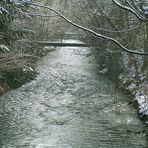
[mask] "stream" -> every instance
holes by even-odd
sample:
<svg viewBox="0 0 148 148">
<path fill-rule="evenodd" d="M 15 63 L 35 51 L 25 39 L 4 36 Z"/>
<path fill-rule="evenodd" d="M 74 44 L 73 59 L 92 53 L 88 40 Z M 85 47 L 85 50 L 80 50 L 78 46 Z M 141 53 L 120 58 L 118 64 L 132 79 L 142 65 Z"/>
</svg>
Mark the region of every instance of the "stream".
<svg viewBox="0 0 148 148">
<path fill-rule="evenodd" d="M 0 98 L 0 148 L 146 148 L 147 146 L 143 123 L 138 118 L 136 109 L 129 103 L 130 98 L 118 90 L 115 84 L 102 75 L 98 74 L 98 67 L 92 54 L 90 48 L 70 47 L 59 47 L 49 53 L 39 61 L 36 68 L 38 73 L 36 79 L 15 90 L 11 90 Z M 75 40 L 67 40 L 64 42 L 80 42 Z"/>
</svg>

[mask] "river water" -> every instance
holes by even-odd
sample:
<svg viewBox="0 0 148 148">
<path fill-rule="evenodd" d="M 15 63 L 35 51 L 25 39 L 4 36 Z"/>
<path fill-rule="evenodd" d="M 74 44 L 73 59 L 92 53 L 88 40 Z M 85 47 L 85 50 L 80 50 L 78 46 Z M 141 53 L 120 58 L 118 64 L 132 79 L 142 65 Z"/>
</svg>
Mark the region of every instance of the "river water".
<svg viewBox="0 0 148 148">
<path fill-rule="evenodd" d="M 50 53 L 38 62 L 37 70 L 39 74 L 36 79 L 15 90 L 13 90 L 7 93 L 0 98 L 0 148 L 146 148 L 146 140 L 144 130 L 144 126 L 140 120 L 138 119 L 136 110 L 128 103 L 129 97 L 123 94 L 116 88 L 115 84 L 110 81 L 102 75 L 97 74 L 98 68 L 93 56 L 89 56 L 91 52 L 89 48 L 65 47 L 60 48 L 56 48 L 56 50 Z M 77 42 L 72 40 L 68 40 L 65 42 Z"/>
</svg>

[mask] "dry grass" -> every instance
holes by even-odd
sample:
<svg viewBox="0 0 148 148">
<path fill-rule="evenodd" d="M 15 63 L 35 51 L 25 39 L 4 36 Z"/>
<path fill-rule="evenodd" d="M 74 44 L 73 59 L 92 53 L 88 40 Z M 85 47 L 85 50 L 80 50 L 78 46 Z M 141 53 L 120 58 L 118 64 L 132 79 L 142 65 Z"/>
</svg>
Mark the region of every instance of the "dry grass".
<svg viewBox="0 0 148 148">
<path fill-rule="evenodd" d="M 1 75 L 12 72 L 22 70 L 26 68 L 31 66 L 37 59 L 38 58 L 32 55 L 26 54 L 15 53 L 11 52 L 12 53 L 6 53 L 0 54 L 0 75 Z"/>
<path fill-rule="evenodd" d="M 29 81 L 35 77 L 35 71 L 31 68 L 37 60 L 38 58 L 32 55 L 28 54 L 15 53 L 11 52 L 12 53 L 1 53 L 0 56 L 0 95 L 1 95 L 12 88 L 16 88 L 20 86 L 26 82 Z"/>
</svg>

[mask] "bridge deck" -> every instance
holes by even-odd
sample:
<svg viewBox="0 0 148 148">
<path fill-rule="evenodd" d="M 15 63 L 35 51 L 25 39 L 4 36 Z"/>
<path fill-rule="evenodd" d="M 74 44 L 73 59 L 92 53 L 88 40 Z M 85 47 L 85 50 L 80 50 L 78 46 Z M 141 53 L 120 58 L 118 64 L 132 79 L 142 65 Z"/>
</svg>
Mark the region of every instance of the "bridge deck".
<svg viewBox="0 0 148 148">
<path fill-rule="evenodd" d="M 92 45 L 91 44 L 81 43 L 68 43 L 54 42 L 50 42 L 40 41 L 35 42 L 41 45 L 48 46 L 61 47 L 91 47 Z"/>
</svg>

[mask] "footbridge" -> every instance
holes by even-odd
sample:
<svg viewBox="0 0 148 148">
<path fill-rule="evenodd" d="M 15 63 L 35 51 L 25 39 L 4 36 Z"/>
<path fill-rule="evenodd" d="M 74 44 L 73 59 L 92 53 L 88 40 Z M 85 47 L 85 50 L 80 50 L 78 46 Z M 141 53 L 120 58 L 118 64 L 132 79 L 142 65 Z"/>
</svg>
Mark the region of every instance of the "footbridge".
<svg viewBox="0 0 148 148">
<path fill-rule="evenodd" d="M 70 43 L 58 42 L 44 41 L 38 41 L 34 42 L 42 46 L 48 46 L 61 47 L 89 47 L 94 46 L 92 44 L 82 43 Z"/>
<path fill-rule="evenodd" d="M 78 43 L 64 42 L 65 38 L 66 40 L 68 39 L 72 39 L 76 40 L 74 39 L 78 40 L 83 39 L 86 37 L 84 34 L 74 33 L 69 32 L 67 33 L 59 34 L 55 34 L 51 36 L 46 38 L 44 36 L 44 40 L 40 41 L 42 40 L 36 41 L 29 41 L 30 43 L 34 43 L 40 46 L 47 46 L 62 47 L 88 47 L 97 46 L 92 44 L 87 43 L 83 43 L 83 42 Z M 27 42 L 24 40 L 17 40 L 21 42 Z"/>
</svg>

